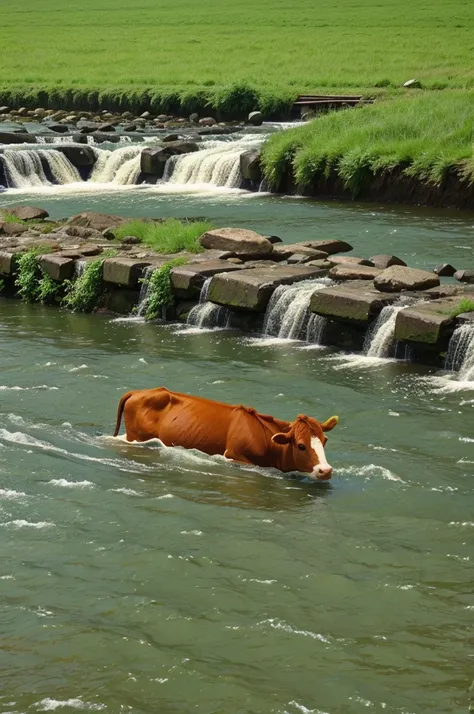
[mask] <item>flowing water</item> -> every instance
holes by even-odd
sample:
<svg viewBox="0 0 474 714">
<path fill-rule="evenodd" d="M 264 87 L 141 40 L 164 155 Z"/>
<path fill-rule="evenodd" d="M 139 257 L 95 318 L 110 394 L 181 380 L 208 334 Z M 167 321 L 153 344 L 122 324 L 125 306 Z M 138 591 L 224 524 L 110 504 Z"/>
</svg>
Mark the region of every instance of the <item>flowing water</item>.
<svg viewBox="0 0 474 714">
<path fill-rule="evenodd" d="M 280 285 L 274 292 L 268 304 L 264 319 L 263 330 L 263 335 L 274 336 L 281 339 L 299 340 L 313 337 L 307 341 L 315 342 L 318 331 L 314 327 L 314 321 L 309 309 L 311 295 L 318 289 L 322 289 L 331 285 L 332 281 L 326 278 L 304 281 L 291 285 Z"/>
<path fill-rule="evenodd" d="M 367 357 L 386 358 L 390 356 L 395 346 L 395 326 L 398 313 L 405 307 L 401 305 L 390 305 L 384 307 L 381 311 L 378 317 L 370 328 L 366 336 L 363 349 L 364 353 Z"/>
<path fill-rule="evenodd" d="M 0 526 L 3 536 L 1 571 L 3 668 L 0 709 L 5 712 L 65 711 L 196 712 L 313 712 L 466 713 L 473 672 L 469 624 L 472 617 L 473 454 L 472 401 L 458 394 L 434 395 L 425 387 L 422 368 L 388 362 L 373 373 L 337 371 L 325 351 L 302 351 L 292 345 L 257 348 L 229 333 L 178 334 L 174 328 L 74 314 L 5 300 L 0 302 L 1 403 L 0 408 Z M 322 487 L 178 449 L 132 446 L 103 436 L 113 432 L 117 402 L 126 390 L 160 385 L 233 403 L 243 403 L 287 419 L 304 412 L 323 419 L 338 412 L 341 424 L 330 434 L 326 452 L 336 472 L 331 485 Z"/>
<path fill-rule="evenodd" d="M 210 277 L 205 280 L 200 293 L 199 303 L 192 308 L 189 313 L 187 319 L 187 326 L 201 329 L 203 328 L 224 328 L 230 325 L 232 314 L 230 310 L 223 306 L 221 306 L 208 300 L 208 292 L 212 278 Z"/>
<path fill-rule="evenodd" d="M 451 338 L 446 358 L 445 369 L 457 371 L 456 377 L 458 381 L 468 382 L 474 380 L 474 324 L 468 323 L 458 327 Z"/>
</svg>

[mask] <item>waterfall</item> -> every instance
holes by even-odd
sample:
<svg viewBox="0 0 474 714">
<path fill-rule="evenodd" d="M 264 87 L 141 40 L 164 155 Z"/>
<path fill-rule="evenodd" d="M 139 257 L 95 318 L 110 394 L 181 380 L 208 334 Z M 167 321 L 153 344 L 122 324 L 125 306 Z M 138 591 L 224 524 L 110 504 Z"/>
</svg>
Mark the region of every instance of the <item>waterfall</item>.
<svg viewBox="0 0 474 714">
<path fill-rule="evenodd" d="M 328 323 L 328 319 L 322 316 L 312 313 L 309 318 L 306 330 L 306 337 L 305 341 L 310 344 L 318 345 L 322 345 L 322 339 L 324 331 Z"/>
<path fill-rule="evenodd" d="M 148 303 L 149 294 L 150 286 L 150 279 L 152 275 L 156 268 L 156 265 L 151 265 L 146 267 L 143 273 L 140 290 L 138 304 L 136 311 L 136 316 L 142 318 L 144 317 L 147 309 Z"/>
<path fill-rule="evenodd" d="M 445 369 L 457 371 L 457 381 L 474 381 L 474 323 L 466 323 L 455 330 L 450 340 L 445 363 Z"/>
<path fill-rule="evenodd" d="M 106 156 L 101 156 L 102 152 L 106 153 L 103 149 L 91 174 L 90 181 L 98 183 L 112 183 L 122 185 L 134 183 L 140 171 L 140 162 L 141 146 L 128 145 L 107 153 Z"/>
<path fill-rule="evenodd" d="M 81 277 L 85 271 L 87 263 L 86 260 L 81 259 L 76 261 L 74 265 L 74 279 L 77 279 Z"/>
<path fill-rule="evenodd" d="M 304 339 L 309 335 L 318 338 L 318 334 L 312 332 L 315 328 L 315 324 L 320 321 L 313 320 L 309 308 L 310 299 L 315 290 L 323 289 L 332 283 L 327 277 L 314 280 L 304 281 L 290 285 L 282 285 L 276 288 L 268 304 L 264 318 L 263 335 L 274 336 L 286 339 Z M 311 339 L 313 343 L 317 344 L 316 339 Z"/>
<path fill-rule="evenodd" d="M 45 186 L 52 186 L 51 182 L 46 175 L 44 167 L 46 165 L 55 184 L 62 184 L 80 182 L 81 178 L 78 171 L 62 152 L 52 149 L 48 150 L 42 149 L 37 150 L 24 149 L 16 151 L 6 149 L 3 154 L 5 171 L 10 188 L 23 188 Z"/>
<path fill-rule="evenodd" d="M 200 293 L 199 304 L 193 307 L 190 311 L 187 318 L 187 325 L 199 328 L 222 328 L 229 327 L 232 313 L 229 309 L 211 302 L 207 300 L 208 291 L 212 278 L 207 278 L 203 285 Z"/>
<path fill-rule="evenodd" d="M 385 358 L 389 357 L 395 345 L 395 338 L 394 340 L 396 319 L 398 312 L 406 307 L 406 305 L 392 305 L 384 307 L 375 321 L 370 327 L 364 340 L 363 351 L 366 356 L 370 357 Z"/>
<path fill-rule="evenodd" d="M 51 185 L 46 176 L 42 164 L 40 154 L 37 150 L 25 150 L 16 151 L 12 150 L 5 150 L 3 154 L 5 174 L 9 188 L 24 188 L 46 186 Z"/>
<path fill-rule="evenodd" d="M 239 188 L 242 181 L 242 176 L 240 168 L 240 157 L 242 153 L 261 143 L 261 137 L 258 141 L 254 138 L 248 137 L 242 140 L 231 142 L 207 142 L 207 146 L 196 152 L 172 157 L 166 163 L 163 179 L 172 184 L 207 184 L 220 187 Z"/>
</svg>

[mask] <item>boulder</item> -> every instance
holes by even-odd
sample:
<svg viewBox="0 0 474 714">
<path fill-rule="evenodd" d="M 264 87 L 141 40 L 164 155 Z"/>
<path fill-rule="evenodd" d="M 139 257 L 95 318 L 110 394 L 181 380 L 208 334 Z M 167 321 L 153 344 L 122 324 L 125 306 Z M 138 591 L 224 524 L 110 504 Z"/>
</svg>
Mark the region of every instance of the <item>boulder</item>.
<svg viewBox="0 0 474 714">
<path fill-rule="evenodd" d="M 29 134 L 25 132 L 18 133 L 10 132 L 0 132 L 0 144 L 14 144 L 29 143 L 34 144 L 38 142 L 35 135 Z"/>
<path fill-rule="evenodd" d="M 146 261 L 120 257 L 106 259 L 103 264 L 103 281 L 131 288 L 137 288 L 139 284 L 139 279 L 142 277 L 143 269 L 151 264 L 150 260 Z"/>
<path fill-rule="evenodd" d="M 8 114 L 10 112 L 10 108 L 7 106 L 0 106 L 0 115 Z"/>
<path fill-rule="evenodd" d="M 383 295 L 372 288 L 373 287 L 365 281 L 334 286 L 315 291 L 311 297 L 310 306 L 311 311 L 331 319 L 360 323 L 365 323 L 377 316 L 384 307 L 397 301 L 401 295 L 389 294 Z"/>
<path fill-rule="evenodd" d="M 3 223 L 0 218 L 0 233 L 9 236 L 14 236 L 19 235 L 28 231 L 28 227 L 22 223 L 4 222 Z"/>
<path fill-rule="evenodd" d="M 249 113 L 248 118 L 248 123 L 254 126 L 261 126 L 263 123 L 263 116 L 261 112 L 259 111 L 254 111 Z"/>
<path fill-rule="evenodd" d="M 102 123 L 97 127 L 97 131 L 102 132 L 109 132 L 113 133 L 117 130 L 116 129 L 114 124 L 109 122 L 104 122 L 106 123 Z"/>
<path fill-rule="evenodd" d="M 303 241 L 302 245 L 326 252 L 326 253 L 331 255 L 343 252 L 348 252 L 354 248 L 348 243 L 342 240 L 336 239 L 327 239 L 325 240 L 315 240 L 304 242 Z"/>
<path fill-rule="evenodd" d="M 471 312 L 466 312 L 461 314 L 457 316 L 457 322 L 463 324 L 469 323 L 473 323 L 474 321 L 474 312 L 470 311 Z"/>
<path fill-rule="evenodd" d="M 179 134 L 168 134 L 167 136 L 163 137 L 162 141 L 163 143 L 179 141 L 181 139 L 180 138 Z"/>
<path fill-rule="evenodd" d="M 8 210 L 9 214 L 17 217 L 18 219 L 26 221 L 31 220 L 41 220 L 48 217 L 49 213 L 45 209 L 29 206 L 19 206 Z"/>
<path fill-rule="evenodd" d="M 101 233 L 107 229 L 115 228 L 127 219 L 118 216 L 86 211 L 71 217 L 66 223 L 69 226 L 81 226 L 94 229 L 101 232 Z"/>
<path fill-rule="evenodd" d="M 135 124 L 131 123 L 129 124 L 125 124 L 123 127 L 123 131 L 126 132 L 134 132 L 137 130 L 137 126 Z"/>
<path fill-rule="evenodd" d="M 319 277 L 325 273 L 317 268 L 309 268 L 305 266 L 277 266 L 272 268 L 258 268 L 238 270 L 234 272 L 228 272 L 216 275 L 212 279 L 209 287 L 208 298 L 212 302 L 233 308 L 255 312 L 264 312 L 268 302 L 276 287 L 283 284 L 290 284 L 313 278 Z"/>
<path fill-rule="evenodd" d="M 404 89 L 405 88 L 413 89 L 416 88 L 421 88 L 422 86 L 420 81 L 416 79 L 411 79 L 407 81 L 403 84 Z"/>
<path fill-rule="evenodd" d="M 459 270 L 454 273 L 454 278 L 460 282 L 471 284 L 474 283 L 474 269 L 468 269 L 466 270 Z"/>
<path fill-rule="evenodd" d="M 70 225 L 64 228 L 64 233 L 69 236 L 73 237 L 77 237 L 83 239 L 88 239 L 101 240 L 103 237 L 102 232 L 96 229 L 90 227 L 86 227 L 79 225 Z"/>
<path fill-rule="evenodd" d="M 84 167 L 93 167 L 97 159 L 97 154 L 91 146 L 76 146 L 58 145 L 57 150 L 64 154 L 69 161 L 77 168 Z"/>
<path fill-rule="evenodd" d="M 436 266 L 433 271 L 435 274 L 441 277 L 451 277 L 455 275 L 456 269 L 450 264 L 444 263 Z"/>
<path fill-rule="evenodd" d="M 12 250 L 0 250 L 0 275 L 11 275 L 15 273 L 16 269 L 16 262 L 17 258 L 22 252 L 18 249 Z"/>
<path fill-rule="evenodd" d="M 406 266 L 405 262 L 396 256 L 383 254 L 379 255 L 371 256 L 370 260 L 373 265 L 378 268 L 385 269 L 394 265 Z"/>
<path fill-rule="evenodd" d="M 68 126 L 64 124 L 54 123 L 51 123 L 47 124 L 49 130 L 50 130 L 56 133 L 66 133 L 69 131 Z"/>
<path fill-rule="evenodd" d="M 252 181 L 260 182 L 262 178 L 260 162 L 260 150 L 251 150 L 242 153 L 240 157 L 240 168 L 243 179 Z"/>
<path fill-rule="evenodd" d="M 392 266 L 382 271 L 375 279 L 374 282 L 376 289 L 382 292 L 398 292 L 406 290 L 425 290 L 429 288 L 438 286 L 440 283 L 439 277 L 427 271 L 401 266 Z"/>
<path fill-rule="evenodd" d="M 273 244 L 278 244 L 283 242 L 281 238 L 277 236 L 273 235 L 269 235 L 271 236 L 264 236 Z"/>
<path fill-rule="evenodd" d="M 309 259 L 314 259 L 312 260 L 327 258 L 328 254 L 327 252 L 316 249 L 312 247 L 308 247 L 308 243 L 296 243 L 294 244 L 283 244 L 274 246 L 273 251 L 276 257 L 282 260 L 287 260 L 294 254 L 305 255 Z"/>
<path fill-rule="evenodd" d="M 162 178 L 166 162 L 171 156 L 185 154 L 198 151 L 199 147 L 195 142 L 183 141 L 168 142 L 163 146 L 156 148 L 145 148 L 141 154 L 141 173 L 153 175 Z"/>
<path fill-rule="evenodd" d="M 395 339 L 410 342 L 419 342 L 429 344 L 436 344 L 444 337 L 451 333 L 455 320 L 450 314 L 459 303 L 459 298 L 454 297 L 426 302 L 420 302 L 399 312 L 396 319 L 395 330 Z"/>
<path fill-rule="evenodd" d="M 353 265 L 349 264 L 341 264 L 333 266 L 329 271 L 329 277 L 334 280 L 340 281 L 351 280 L 372 280 L 378 276 L 382 271 L 381 269 L 364 265 L 356 264 Z"/>
<path fill-rule="evenodd" d="M 204 117 L 200 119 L 199 118 L 199 123 L 201 126 L 208 127 L 214 126 L 217 122 L 214 118 L 210 117 Z"/>
<path fill-rule="evenodd" d="M 252 257 L 268 255 L 273 252 L 273 246 L 267 238 L 253 231 L 239 228 L 219 228 L 207 232 L 202 235 L 199 240 L 200 244 L 205 248 L 224 250 L 234 252 L 238 258 L 244 255 L 254 256 Z"/>
<path fill-rule="evenodd" d="M 119 143 L 120 139 L 119 135 L 111 133 L 112 132 L 107 133 L 103 132 L 95 131 L 90 134 L 96 143 L 101 143 L 106 142 Z"/>
<path fill-rule="evenodd" d="M 98 126 L 96 123 L 86 120 L 79 120 L 76 125 L 77 129 L 79 129 L 80 133 L 88 133 L 93 132 L 97 130 Z"/>
<path fill-rule="evenodd" d="M 176 267 L 171 270 L 171 281 L 173 292 L 177 297 L 185 299 L 199 296 L 200 291 L 204 283 L 206 278 L 213 276 L 220 273 L 240 270 L 242 263 L 229 265 L 229 261 L 225 260 L 213 260 L 190 264 L 186 264 L 182 266 Z"/>
<path fill-rule="evenodd" d="M 72 277 L 74 270 L 74 259 L 58 254 L 49 254 L 40 256 L 39 261 L 41 268 L 55 281 L 61 282 Z"/>
<path fill-rule="evenodd" d="M 335 265 L 346 264 L 344 265 L 351 264 L 356 265 L 369 266 L 374 267 L 373 263 L 369 260 L 353 256 L 334 256 L 330 259 Z"/>
<path fill-rule="evenodd" d="M 235 133 L 236 129 L 231 127 L 219 126 L 211 126 L 209 127 L 203 128 L 198 131 L 198 135 L 200 136 L 223 135 L 227 135 Z"/>
<path fill-rule="evenodd" d="M 151 118 L 151 113 L 148 111 L 144 111 L 140 116 L 140 118 L 147 120 Z"/>
<path fill-rule="evenodd" d="M 193 124 L 198 124 L 199 122 L 199 116 L 198 114 L 194 112 L 189 117 L 189 122 Z"/>
</svg>

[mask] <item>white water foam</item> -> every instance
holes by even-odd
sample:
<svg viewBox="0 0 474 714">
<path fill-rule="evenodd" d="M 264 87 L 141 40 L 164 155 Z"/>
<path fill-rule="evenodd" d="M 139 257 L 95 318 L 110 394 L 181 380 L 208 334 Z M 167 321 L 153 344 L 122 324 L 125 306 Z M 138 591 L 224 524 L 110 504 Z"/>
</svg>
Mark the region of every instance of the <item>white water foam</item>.
<svg viewBox="0 0 474 714">
<path fill-rule="evenodd" d="M 199 304 L 193 307 L 190 311 L 187 318 L 187 325 L 196 328 L 200 330 L 204 328 L 225 328 L 229 326 L 232 315 L 231 311 L 225 307 L 207 300 L 208 293 L 212 277 L 208 277 L 205 281 L 201 290 L 199 300 Z"/>
<path fill-rule="evenodd" d="M 125 147 L 108 152 L 106 156 L 102 155 L 102 150 L 99 155 L 99 159 L 96 163 L 93 170 L 89 181 L 98 184 L 106 184 L 111 183 L 121 185 L 127 185 L 134 184 L 140 172 L 140 156 L 142 149 L 140 146 L 127 145 Z"/>
<path fill-rule="evenodd" d="M 263 328 L 263 336 L 272 336 L 287 340 L 300 340 L 310 338 L 317 339 L 321 334 L 324 324 L 319 325 L 321 329 L 314 329 L 318 321 L 311 320 L 312 316 L 309 309 L 310 296 L 316 291 L 327 287 L 333 282 L 325 277 L 316 280 L 304 281 L 290 285 L 282 285 L 276 288 L 270 300 L 265 313 Z"/>
<path fill-rule="evenodd" d="M 80 698 L 72 698 L 65 700 L 58 700 L 51 698 L 45 698 L 33 705 L 39 708 L 38 711 L 53 711 L 57 709 L 66 707 L 86 711 L 100 711 L 107 708 L 105 704 L 98 704 L 85 702 Z"/>
<path fill-rule="evenodd" d="M 457 370 L 456 381 L 467 382 L 471 382 L 474 378 L 474 323 L 468 323 L 457 328 L 453 334 L 450 341 L 446 358 L 445 368 L 449 370 Z"/>
<path fill-rule="evenodd" d="M 405 305 L 390 305 L 384 307 L 375 321 L 369 329 L 365 338 L 363 349 L 365 356 L 381 359 L 390 357 L 395 343 L 395 328 L 397 316 L 400 311 L 404 309 Z"/>
<path fill-rule="evenodd" d="M 86 489 L 95 488 L 95 484 L 91 482 L 86 480 L 80 481 L 69 481 L 66 479 L 63 478 L 59 479 L 53 479 L 47 482 L 48 484 L 65 488 L 73 488 Z"/>
<path fill-rule="evenodd" d="M 47 165 L 54 182 L 58 184 L 68 184 L 80 182 L 81 178 L 78 171 L 62 152 L 56 150 L 30 149 L 14 150 L 8 149 L 3 152 L 3 160 L 8 186 L 12 188 L 19 188 L 23 189 L 32 187 L 51 186 L 52 182 L 47 177 L 43 165 Z"/>
<path fill-rule="evenodd" d="M 0 524 L 2 527 L 6 527 L 11 526 L 18 529 L 22 528 L 26 528 L 43 529 L 48 528 L 55 527 L 55 523 L 45 521 L 37 522 L 31 522 L 26 520 L 20 519 L 15 520 L 6 522 Z"/>
</svg>

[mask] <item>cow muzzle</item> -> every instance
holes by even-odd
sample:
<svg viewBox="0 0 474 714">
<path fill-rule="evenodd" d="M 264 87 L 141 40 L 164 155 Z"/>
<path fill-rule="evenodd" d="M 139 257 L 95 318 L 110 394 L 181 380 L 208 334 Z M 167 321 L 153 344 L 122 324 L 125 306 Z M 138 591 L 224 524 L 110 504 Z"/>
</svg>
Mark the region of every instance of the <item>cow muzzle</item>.
<svg viewBox="0 0 474 714">
<path fill-rule="evenodd" d="M 328 463 L 323 465 L 319 465 L 314 468 L 311 474 L 312 480 L 322 481 L 326 481 L 331 479 L 333 471 L 332 467 Z"/>
</svg>

